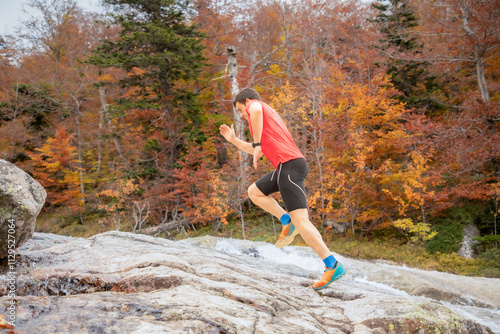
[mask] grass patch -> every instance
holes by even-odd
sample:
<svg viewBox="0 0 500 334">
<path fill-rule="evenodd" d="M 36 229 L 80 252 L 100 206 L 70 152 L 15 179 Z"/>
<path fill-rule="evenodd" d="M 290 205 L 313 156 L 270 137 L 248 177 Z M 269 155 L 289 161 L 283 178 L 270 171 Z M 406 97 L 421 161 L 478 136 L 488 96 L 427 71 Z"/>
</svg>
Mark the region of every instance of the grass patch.
<svg viewBox="0 0 500 334">
<path fill-rule="evenodd" d="M 403 243 L 399 240 L 374 240 L 370 241 L 364 237 L 361 241 L 355 240 L 348 240 L 344 237 L 335 237 L 328 245 L 330 249 L 342 255 L 354 258 L 372 260 L 383 259 L 398 265 L 404 265 L 411 267 L 427 270 L 433 270 L 462 275 L 471 276 L 500 277 L 500 268 L 496 268 L 493 262 L 481 259 L 466 259 L 459 256 L 455 252 L 447 254 L 438 252 L 432 253 L 426 250 L 423 246 L 413 245 Z"/>
<path fill-rule="evenodd" d="M 41 212 L 37 218 L 35 229 L 36 232 L 45 233 L 50 233 L 70 236 L 87 238 L 93 235 L 107 231 L 113 230 L 111 224 L 104 224 L 105 218 L 102 214 L 96 212 L 85 215 L 83 222 L 79 214 L 76 214 L 66 209 L 61 209 L 56 212 Z"/>
</svg>

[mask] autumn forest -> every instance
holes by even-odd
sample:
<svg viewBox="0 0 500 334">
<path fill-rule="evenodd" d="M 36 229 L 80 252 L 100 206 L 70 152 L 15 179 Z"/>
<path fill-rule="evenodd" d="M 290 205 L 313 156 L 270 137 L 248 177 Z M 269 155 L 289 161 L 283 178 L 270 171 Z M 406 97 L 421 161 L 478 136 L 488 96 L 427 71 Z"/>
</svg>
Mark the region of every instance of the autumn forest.
<svg viewBox="0 0 500 334">
<path fill-rule="evenodd" d="M 353 0 L 103 0 L 101 13 L 84 11 L 75 0 L 28 0 L 29 16 L 12 34 L 0 37 L 0 158 L 16 164 L 43 185 L 48 195 L 36 230 L 84 236 L 115 229 L 133 232 L 175 222 L 162 236 L 176 238 L 180 234 L 212 233 L 272 242 L 274 221 L 251 203 L 246 193 L 248 186 L 273 167 L 264 157 L 255 171 L 249 155 L 238 151 L 219 134 L 220 124 L 234 124 L 239 137 L 251 142 L 249 129 L 233 108 L 232 99 L 240 88 L 253 87 L 282 117 L 310 166 L 306 181 L 311 220 L 328 240 L 339 238 L 375 242 L 391 240 L 420 247 L 430 254 L 457 252 L 464 227 L 472 223 L 478 228 L 477 251 L 500 269 L 499 231 L 500 195 L 500 0 L 385 0 L 380 2 Z M 334 236 L 327 222 L 344 224 L 346 230 Z M 268 232 L 255 233 L 267 223 Z"/>
</svg>

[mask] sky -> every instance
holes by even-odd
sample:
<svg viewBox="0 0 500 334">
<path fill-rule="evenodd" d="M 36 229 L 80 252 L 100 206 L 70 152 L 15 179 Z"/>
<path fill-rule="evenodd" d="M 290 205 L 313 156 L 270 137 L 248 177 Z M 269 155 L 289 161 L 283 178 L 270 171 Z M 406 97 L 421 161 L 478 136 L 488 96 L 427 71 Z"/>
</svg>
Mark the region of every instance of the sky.
<svg viewBox="0 0 500 334">
<path fill-rule="evenodd" d="M 15 31 L 15 27 L 19 25 L 22 19 L 27 15 L 21 11 L 22 4 L 26 4 L 29 0 L 0 0 L 0 36 L 9 34 L 13 34 Z M 77 0 L 78 4 L 84 9 L 90 11 L 98 11 L 99 7 L 100 0 Z"/>
</svg>

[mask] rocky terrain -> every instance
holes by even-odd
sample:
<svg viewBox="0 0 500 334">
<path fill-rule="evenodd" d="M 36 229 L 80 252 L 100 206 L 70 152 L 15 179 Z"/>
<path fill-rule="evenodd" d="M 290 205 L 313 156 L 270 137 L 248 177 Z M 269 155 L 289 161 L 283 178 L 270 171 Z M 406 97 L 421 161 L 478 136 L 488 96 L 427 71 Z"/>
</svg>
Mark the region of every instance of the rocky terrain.
<svg viewBox="0 0 500 334">
<path fill-rule="evenodd" d="M 0 159 L 0 259 L 8 256 L 8 251 L 12 249 L 17 248 L 30 239 L 34 232 L 37 217 L 44 204 L 47 195 L 45 190 L 40 184 L 24 171 L 6 160 Z"/>
<path fill-rule="evenodd" d="M 316 268 L 321 264 L 307 266 L 273 262 L 274 255 L 268 260 L 265 253 L 278 250 L 271 245 L 240 240 L 217 239 L 209 237 L 190 239 L 177 242 L 140 234 L 113 231 L 96 235 L 86 239 L 35 233 L 32 239 L 17 250 L 16 291 L 18 303 L 15 333 L 301 333 L 492 333 L 488 327 L 445 306 L 440 300 L 450 304 L 474 305 L 496 313 L 500 305 L 500 280 L 462 277 L 439 273 L 426 274 L 389 265 L 341 259 L 349 272 L 345 277 L 318 293 L 311 288 L 312 283 L 322 275 Z M 10 298 L 5 295 L 7 290 L 8 269 L 4 260 L 0 266 L 0 321 L 7 316 Z M 277 253 L 285 259 L 292 254 L 309 254 L 307 258 L 317 262 L 306 247 L 287 247 Z M 400 289 L 390 292 L 391 287 L 384 280 L 397 284 Z M 475 291 L 468 289 L 469 279 L 471 286 L 478 286 Z M 10 330 L 4 325 L 0 332 Z M 435 286 L 445 285 L 443 290 Z"/>
</svg>

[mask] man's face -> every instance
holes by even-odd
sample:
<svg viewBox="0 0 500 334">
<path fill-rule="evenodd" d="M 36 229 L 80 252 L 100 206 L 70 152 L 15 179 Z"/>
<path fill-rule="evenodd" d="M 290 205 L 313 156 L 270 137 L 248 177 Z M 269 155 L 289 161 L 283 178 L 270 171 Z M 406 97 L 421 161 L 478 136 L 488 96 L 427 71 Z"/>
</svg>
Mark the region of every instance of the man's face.
<svg viewBox="0 0 500 334">
<path fill-rule="evenodd" d="M 236 102 L 235 106 L 238 112 L 241 114 L 242 118 L 248 121 L 248 116 L 246 112 L 246 108 L 245 104 L 244 104 L 237 102 Z"/>
</svg>

